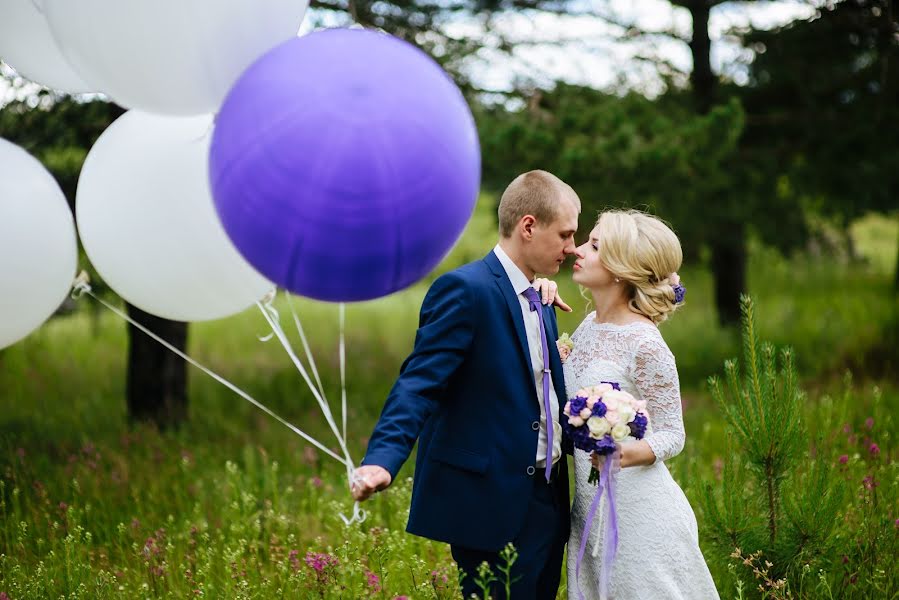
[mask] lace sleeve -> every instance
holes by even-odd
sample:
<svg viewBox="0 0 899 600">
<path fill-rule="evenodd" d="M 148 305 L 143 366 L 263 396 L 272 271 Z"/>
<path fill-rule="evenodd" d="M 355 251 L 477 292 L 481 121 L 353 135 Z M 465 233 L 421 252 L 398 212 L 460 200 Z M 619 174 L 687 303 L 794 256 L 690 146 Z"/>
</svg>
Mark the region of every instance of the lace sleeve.
<svg viewBox="0 0 899 600">
<path fill-rule="evenodd" d="M 679 382 L 674 357 L 662 338 L 655 331 L 652 336 L 641 340 L 637 348 L 634 364 L 633 380 L 642 399 L 646 401 L 651 431 L 645 438 L 657 459 L 662 461 L 672 458 L 681 452 L 684 446 L 685 438 Z"/>
</svg>

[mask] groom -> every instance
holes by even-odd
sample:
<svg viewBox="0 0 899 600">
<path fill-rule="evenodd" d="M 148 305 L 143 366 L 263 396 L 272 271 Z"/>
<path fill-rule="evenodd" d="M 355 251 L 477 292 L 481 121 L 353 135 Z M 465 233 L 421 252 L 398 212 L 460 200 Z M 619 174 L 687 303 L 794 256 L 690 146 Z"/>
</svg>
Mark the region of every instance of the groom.
<svg viewBox="0 0 899 600">
<path fill-rule="evenodd" d="M 546 171 L 531 171 L 518 176 L 503 193 L 499 206 L 500 241 L 485 258 L 439 277 L 424 298 L 413 352 L 405 361 L 370 440 L 363 464 L 356 472 L 353 495 L 359 501 L 389 486 L 419 439 L 409 521 L 407 532 L 450 543 L 453 557 L 464 574 L 462 585 L 464 596 L 480 592 L 474 582 L 479 563 L 500 564 L 499 551 L 511 541 L 519 554 L 513 568 L 512 599 L 554 599 L 559 585 L 563 551 L 569 532 L 569 505 L 566 461 L 560 450 L 561 432 L 557 418 L 565 397 L 562 368 L 555 342 L 558 335 L 554 309 L 525 297 L 536 274 L 555 275 L 566 257 L 573 254 L 580 200 L 570 186 Z M 504 587 L 496 586 L 491 592 L 496 599 Z M 547 420 L 551 425 L 551 447 L 548 443 Z M 541 336 L 541 314 L 545 330 L 545 344 Z M 544 385 L 544 352 L 548 371 Z"/>
</svg>

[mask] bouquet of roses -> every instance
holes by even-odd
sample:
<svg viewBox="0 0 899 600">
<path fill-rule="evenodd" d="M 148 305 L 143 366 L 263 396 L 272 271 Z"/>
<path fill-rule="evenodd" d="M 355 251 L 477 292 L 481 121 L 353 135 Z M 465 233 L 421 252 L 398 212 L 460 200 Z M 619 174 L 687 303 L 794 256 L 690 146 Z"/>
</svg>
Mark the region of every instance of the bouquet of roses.
<svg viewBox="0 0 899 600">
<path fill-rule="evenodd" d="M 636 399 L 630 394 L 621 390 L 619 384 L 611 382 L 601 382 L 599 385 L 580 389 L 565 405 L 563 412 L 567 419 L 563 420 L 563 429 L 566 435 L 573 440 L 574 446 L 588 452 L 595 452 L 602 455 L 609 455 L 614 453 L 619 443 L 643 438 L 648 424 L 648 419 L 645 413 L 646 401 Z M 589 480 L 591 484 L 599 481 L 599 472 L 593 466 Z"/>
</svg>

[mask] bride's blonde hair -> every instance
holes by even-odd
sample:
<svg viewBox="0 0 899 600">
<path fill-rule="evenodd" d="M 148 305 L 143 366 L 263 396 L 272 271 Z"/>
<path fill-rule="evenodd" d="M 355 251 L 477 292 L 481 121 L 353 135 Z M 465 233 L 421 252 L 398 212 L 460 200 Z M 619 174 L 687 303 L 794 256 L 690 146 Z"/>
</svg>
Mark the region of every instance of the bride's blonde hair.
<svg viewBox="0 0 899 600">
<path fill-rule="evenodd" d="M 682 250 L 678 237 L 666 224 L 656 217 L 634 210 L 613 210 L 601 213 L 597 222 L 599 257 L 605 267 L 617 278 L 629 284 L 629 306 L 632 311 L 650 318 L 656 324 L 661 323 L 678 307 L 673 286 L 677 281 L 673 278 L 682 263 Z"/>
</svg>

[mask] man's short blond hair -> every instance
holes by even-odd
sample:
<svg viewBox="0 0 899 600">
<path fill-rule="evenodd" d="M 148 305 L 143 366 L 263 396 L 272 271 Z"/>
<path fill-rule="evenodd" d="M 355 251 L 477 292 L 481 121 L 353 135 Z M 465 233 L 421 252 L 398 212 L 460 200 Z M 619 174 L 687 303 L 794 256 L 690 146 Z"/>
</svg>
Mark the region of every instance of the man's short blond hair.
<svg viewBox="0 0 899 600">
<path fill-rule="evenodd" d="M 554 222 L 558 214 L 558 205 L 567 194 L 580 210 L 580 201 L 571 187 L 553 174 L 542 170 L 533 170 L 520 175 L 511 182 L 504 192 L 499 203 L 498 214 L 500 233 L 503 238 L 510 238 L 517 223 L 526 215 L 531 215 L 539 222 L 546 224 Z"/>
</svg>

